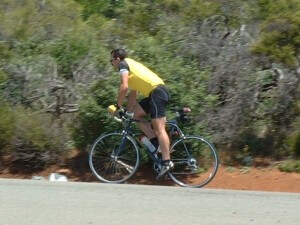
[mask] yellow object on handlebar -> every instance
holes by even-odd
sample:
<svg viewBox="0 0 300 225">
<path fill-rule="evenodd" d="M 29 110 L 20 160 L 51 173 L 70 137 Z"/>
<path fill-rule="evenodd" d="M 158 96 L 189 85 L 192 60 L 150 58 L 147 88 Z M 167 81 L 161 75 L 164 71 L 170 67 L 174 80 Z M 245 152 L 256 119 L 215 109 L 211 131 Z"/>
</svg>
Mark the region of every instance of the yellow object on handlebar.
<svg viewBox="0 0 300 225">
<path fill-rule="evenodd" d="M 108 108 L 109 113 L 113 115 L 114 115 L 117 110 L 117 107 L 114 105 L 110 105 Z"/>
</svg>

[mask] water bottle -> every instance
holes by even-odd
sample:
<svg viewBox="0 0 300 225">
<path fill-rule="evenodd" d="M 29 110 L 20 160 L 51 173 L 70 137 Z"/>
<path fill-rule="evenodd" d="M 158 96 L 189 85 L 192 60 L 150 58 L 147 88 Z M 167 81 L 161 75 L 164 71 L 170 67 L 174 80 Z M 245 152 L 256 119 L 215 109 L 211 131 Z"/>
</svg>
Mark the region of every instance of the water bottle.
<svg viewBox="0 0 300 225">
<path fill-rule="evenodd" d="M 156 150 L 155 146 L 154 146 L 146 136 L 142 136 L 141 138 L 141 142 L 145 145 L 150 152 L 154 153 Z"/>
</svg>

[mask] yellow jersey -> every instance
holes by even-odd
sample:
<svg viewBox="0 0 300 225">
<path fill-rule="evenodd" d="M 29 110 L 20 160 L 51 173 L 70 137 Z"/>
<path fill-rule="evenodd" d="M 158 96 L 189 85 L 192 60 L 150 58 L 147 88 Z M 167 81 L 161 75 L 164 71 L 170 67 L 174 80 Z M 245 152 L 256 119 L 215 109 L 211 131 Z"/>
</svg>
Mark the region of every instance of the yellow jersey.
<svg viewBox="0 0 300 225">
<path fill-rule="evenodd" d="M 126 58 L 120 63 L 119 68 L 119 70 L 121 74 L 125 71 L 129 71 L 129 76 L 128 85 L 130 89 L 135 90 L 141 93 L 145 96 L 148 97 L 152 90 L 159 85 L 164 85 L 164 81 L 156 74 L 152 71 L 142 64 L 130 58 Z"/>
</svg>

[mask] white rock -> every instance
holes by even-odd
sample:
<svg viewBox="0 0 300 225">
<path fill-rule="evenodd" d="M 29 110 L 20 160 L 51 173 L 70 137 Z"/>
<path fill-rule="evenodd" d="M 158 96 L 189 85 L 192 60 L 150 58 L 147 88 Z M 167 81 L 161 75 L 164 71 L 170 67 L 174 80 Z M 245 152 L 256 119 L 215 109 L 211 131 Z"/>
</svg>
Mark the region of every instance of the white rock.
<svg viewBox="0 0 300 225">
<path fill-rule="evenodd" d="M 67 182 L 68 180 L 66 176 L 64 175 L 63 175 L 56 173 L 51 173 L 49 177 L 49 181 L 58 181 Z"/>
</svg>

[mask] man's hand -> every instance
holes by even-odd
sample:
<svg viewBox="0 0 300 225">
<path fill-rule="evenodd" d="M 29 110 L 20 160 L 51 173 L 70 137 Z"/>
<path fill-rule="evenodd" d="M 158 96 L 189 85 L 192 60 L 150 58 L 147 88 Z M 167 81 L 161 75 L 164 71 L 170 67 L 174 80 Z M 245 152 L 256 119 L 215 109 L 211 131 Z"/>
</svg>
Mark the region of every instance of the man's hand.
<svg viewBox="0 0 300 225">
<path fill-rule="evenodd" d="M 108 108 L 109 113 L 116 119 L 120 122 L 124 119 L 122 119 L 126 114 L 126 110 L 124 108 L 120 108 L 116 105 L 110 105 Z"/>
<path fill-rule="evenodd" d="M 124 117 L 126 113 L 126 110 L 123 108 L 118 109 L 115 113 L 115 116 L 120 119 L 122 119 L 123 115 Z"/>
</svg>

